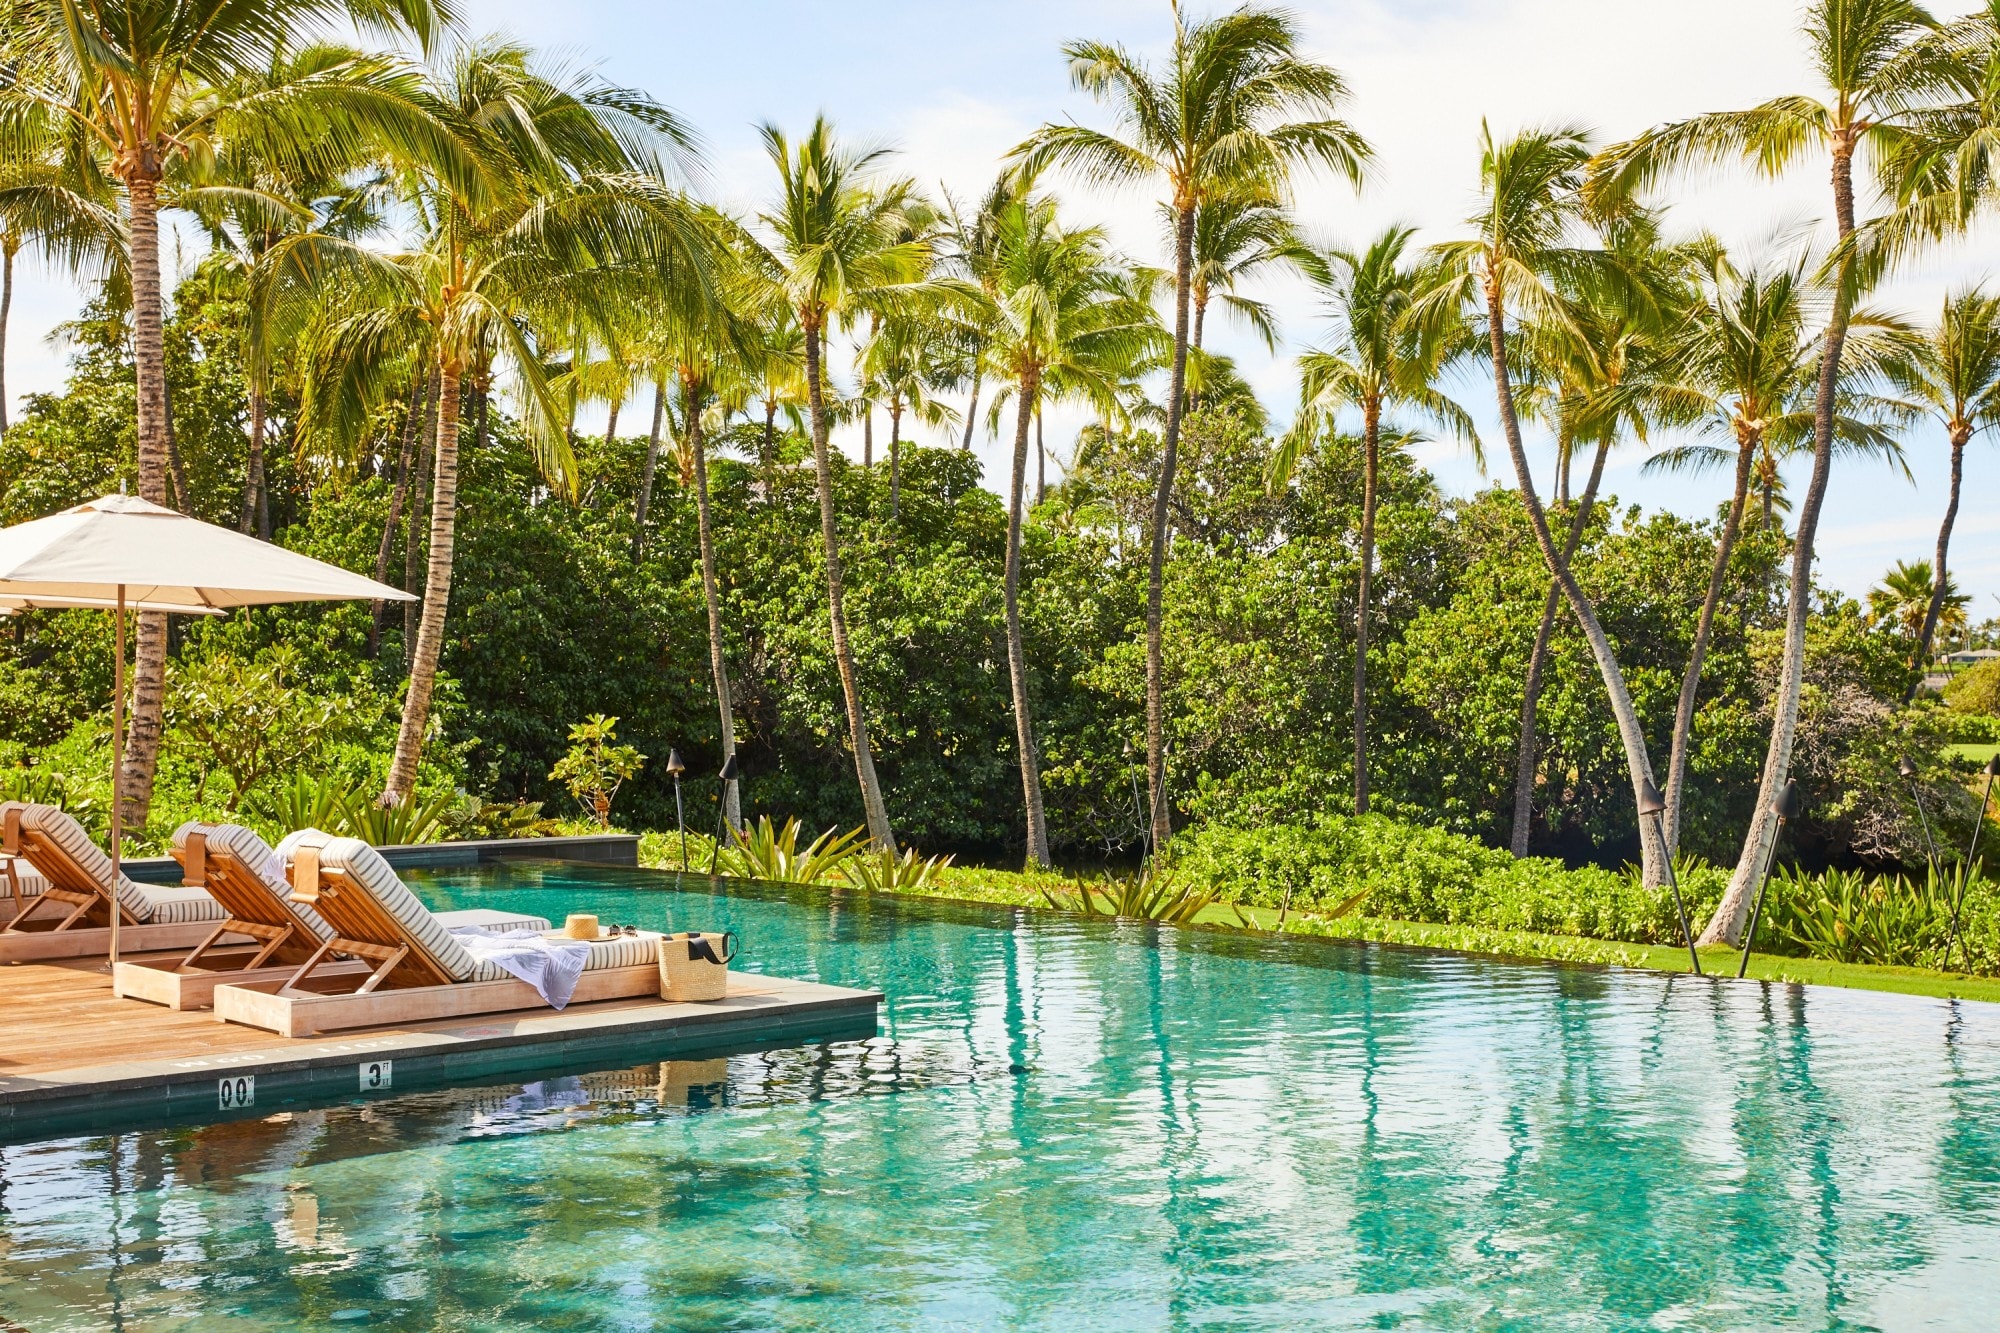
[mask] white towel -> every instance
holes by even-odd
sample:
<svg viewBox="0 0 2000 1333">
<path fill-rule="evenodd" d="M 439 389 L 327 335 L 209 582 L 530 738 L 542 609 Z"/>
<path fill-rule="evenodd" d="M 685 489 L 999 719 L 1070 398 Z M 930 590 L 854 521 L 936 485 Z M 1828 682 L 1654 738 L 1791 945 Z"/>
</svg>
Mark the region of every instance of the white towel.
<svg viewBox="0 0 2000 1333">
<path fill-rule="evenodd" d="M 476 929 L 452 930 L 453 938 L 477 960 L 492 963 L 533 987 L 551 1007 L 559 1011 L 567 1005 L 590 956 L 587 942 L 552 939 L 536 931 L 520 930 L 496 933 Z"/>
</svg>

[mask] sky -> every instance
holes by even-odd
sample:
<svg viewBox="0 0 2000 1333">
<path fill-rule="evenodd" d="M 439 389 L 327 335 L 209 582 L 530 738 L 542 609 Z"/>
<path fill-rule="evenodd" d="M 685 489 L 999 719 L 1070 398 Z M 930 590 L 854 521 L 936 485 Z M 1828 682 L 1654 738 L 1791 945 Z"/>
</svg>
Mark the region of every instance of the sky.
<svg viewBox="0 0 2000 1333">
<path fill-rule="evenodd" d="M 772 173 L 756 131 L 765 120 L 796 132 L 824 111 L 845 137 L 895 148 L 894 170 L 971 200 L 985 190 L 1006 152 L 1047 119 L 1109 126 L 1107 115 L 1069 85 L 1061 45 L 1082 38 L 1119 42 L 1148 57 L 1163 54 L 1173 29 L 1168 0 L 967 0 L 711 1 L 663 0 L 460 0 L 469 29 L 510 34 L 616 82 L 645 89 L 692 121 L 706 139 L 707 193 L 745 215 L 766 196 Z M 1354 93 L 1348 116 L 1378 150 L 1373 176 L 1360 193 L 1326 178 L 1305 181 L 1296 200 L 1300 224 L 1317 241 L 1359 245 L 1391 223 L 1416 226 L 1424 243 L 1460 235 L 1477 186 L 1477 144 L 1482 118 L 1500 135 L 1532 124 L 1582 123 L 1607 141 L 1698 112 L 1748 106 L 1782 93 L 1812 90 L 1794 3 L 1770 0 L 1294 0 L 1310 56 L 1340 69 Z M 1820 578 L 1860 597 L 1896 559 L 1929 558 L 1944 501 L 1946 451 L 1940 427 L 1917 427 L 1904 440 L 1914 485 L 1885 463 L 1842 463 L 1832 479 L 1820 536 Z M 1710 229 L 1743 255 L 1776 254 L 1773 238 L 1821 223 L 1828 207 L 1824 164 L 1816 162 L 1777 182 L 1728 171 L 1676 186 L 1666 197 L 1669 232 Z M 1278 420 L 1288 419 L 1297 395 L 1293 358 L 1323 333 L 1311 290 L 1294 278 L 1267 281 L 1251 291 L 1280 312 L 1283 342 L 1277 355 L 1227 326 L 1209 336 L 1212 349 L 1231 354 Z M 1970 448 L 1951 565 L 1979 620 L 2000 613 L 2000 511 L 1992 504 L 2000 451 L 1984 437 Z M 60 388 L 66 352 L 45 335 L 75 313 L 81 294 L 67 283 L 31 269 L 20 275 L 8 340 L 9 395 Z M 1930 321 L 1947 290 L 1991 276 L 1996 236 L 1976 235 L 1893 280 L 1873 304 Z M 1167 258 L 1156 202 L 1144 192 L 1108 193 L 1059 179 L 1055 186 L 1074 220 L 1104 223 L 1127 256 L 1156 264 Z M 1646 445 L 1614 453 L 1604 487 L 1621 502 L 1708 517 L 1726 497 L 1727 478 L 1666 478 L 1641 474 Z M 1489 483 L 1455 444 L 1418 449 L 1448 494 L 1466 495 Z M 1486 384 L 1476 377 L 1451 387 L 1497 443 Z M 1047 438 L 1059 459 L 1079 420 L 1051 412 Z M 1530 436 L 1535 467 L 1545 489 L 1553 466 L 1550 441 Z M 989 485 L 1005 477 L 1002 451 L 980 432 Z M 1933 7 L 1943 17 L 1971 7 L 1954 0 Z M 1799 460 L 1793 490 L 1803 492 L 1807 460 Z M 841 443 L 858 452 L 858 430 Z"/>
</svg>

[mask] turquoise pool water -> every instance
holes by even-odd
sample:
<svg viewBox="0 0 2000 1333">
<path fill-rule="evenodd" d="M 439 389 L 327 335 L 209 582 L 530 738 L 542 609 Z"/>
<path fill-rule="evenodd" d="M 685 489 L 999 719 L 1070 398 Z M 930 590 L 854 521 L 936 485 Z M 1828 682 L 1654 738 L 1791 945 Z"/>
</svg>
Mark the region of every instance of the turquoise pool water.
<svg viewBox="0 0 2000 1333">
<path fill-rule="evenodd" d="M 423 881 L 435 905 L 577 910 L 653 926 L 735 928 L 748 944 L 742 968 L 880 988 L 889 996 L 876 1040 L 391 1097 L 223 1125 L 72 1138 L 0 1149 L 0 1313 L 25 1329 L 917 1329 L 921 1328 L 1806 1329 L 2000 1328 L 2000 1007 L 1474 960 L 1412 951 L 1109 926 L 993 910 L 755 888 L 669 892 L 635 872 L 524 867 Z"/>
</svg>

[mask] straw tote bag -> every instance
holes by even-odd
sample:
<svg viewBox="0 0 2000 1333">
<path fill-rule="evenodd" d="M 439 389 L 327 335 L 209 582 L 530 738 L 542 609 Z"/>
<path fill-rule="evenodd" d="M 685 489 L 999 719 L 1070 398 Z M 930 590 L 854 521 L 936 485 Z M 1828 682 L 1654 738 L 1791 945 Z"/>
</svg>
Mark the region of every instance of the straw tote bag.
<svg viewBox="0 0 2000 1333">
<path fill-rule="evenodd" d="M 738 953 L 734 932 L 689 932 L 663 936 L 658 943 L 661 997 L 672 1002 L 708 1002 L 725 998 L 729 963 Z"/>
</svg>

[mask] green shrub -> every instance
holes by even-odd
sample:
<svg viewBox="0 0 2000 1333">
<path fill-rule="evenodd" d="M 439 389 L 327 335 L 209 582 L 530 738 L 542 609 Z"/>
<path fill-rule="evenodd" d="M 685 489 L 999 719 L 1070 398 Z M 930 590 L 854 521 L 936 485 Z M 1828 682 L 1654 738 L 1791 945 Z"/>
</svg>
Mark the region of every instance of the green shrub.
<svg viewBox="0 0 2000 1333">
<path fill-rule="evenodd" d="M 1571 871 L 1552 858 L 1516 858 L 1464 835 L 1404 823 L 1381 816 L 1320 815 L 1310 825 L 1282 824 L 1256 829 L 1211 824 L 1182 835 L 1172 846 L 1173 864 L 1189 884 L 1236 903 L 1320 912 L 1342 909 L 1345 914 L 1652 943 L 1680 943 L 1681 935 L 1670 894 L 1643 889 L 1636 876 L 1590 867 Z M 1728 874 L 1695 862 L 1685 862 L 1682 886 L 1691 920 L 1698 920 L 1719 901 Z"/>
<path fill-rule="evenodd" d="M 1952 709 L 1960 713 L 2000 716 L 2000 659 L 1983 662 L 1957 675 L 1944 686 L 1943 695 Z"/>
</svg>

